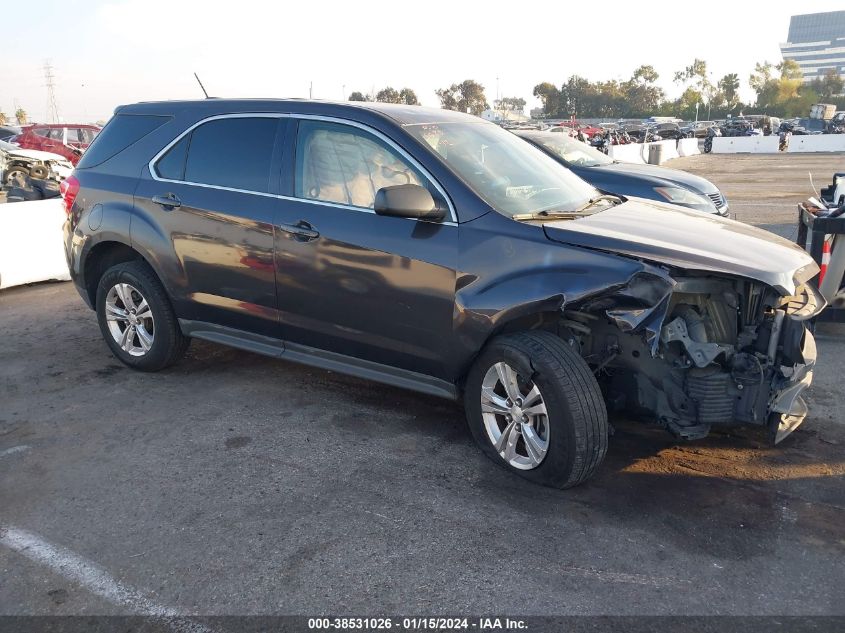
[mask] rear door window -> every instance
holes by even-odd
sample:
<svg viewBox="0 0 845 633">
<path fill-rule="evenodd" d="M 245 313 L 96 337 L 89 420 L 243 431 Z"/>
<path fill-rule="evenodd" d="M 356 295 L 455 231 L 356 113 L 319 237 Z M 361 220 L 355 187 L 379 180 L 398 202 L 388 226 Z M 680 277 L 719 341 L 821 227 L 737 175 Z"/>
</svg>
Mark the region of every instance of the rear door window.
<svg viewBox="0 0 845 633">
<path fill-rule="evenodd" d="M 188 144 L 183 178 L 185 182 L 223 187 L 233 189 L 266 193 L 270 191 L 271 163 L 279 119 L 274 117 L 233 117 L 209 121 L 199 126 L 191 132 Z M 162 160 L 168 159 L 164 169 L 173 170 L 178 161 L 176 155 L 169 161 L 169 152 Z"/>
<path fill-rule="evenodd" d="M 96 135 L 95 130 L 88 128 L 81 128 L 79 132 L 80 132 L 80 138 L 82 142 L 86 144 L 90 144 L 94 139 Z"/>
<path fill-rule="evenodd" d="M 81 132 L 81 128 L 67 128 L 67 142 L 70 144 L 78 144 L 84 142 Z"/>
</svg>

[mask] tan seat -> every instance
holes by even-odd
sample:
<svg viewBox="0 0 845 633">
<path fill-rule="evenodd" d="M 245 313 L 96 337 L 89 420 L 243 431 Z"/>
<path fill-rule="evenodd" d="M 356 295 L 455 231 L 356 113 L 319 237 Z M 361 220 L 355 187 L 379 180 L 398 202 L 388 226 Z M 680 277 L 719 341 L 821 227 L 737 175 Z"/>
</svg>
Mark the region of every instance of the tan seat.
<svg viewBox="0 0 845 633">
<path fill-rule="evenodd" d="M 312 132 L 306 141 L 303 158 L 303 175 L 302 194 L 307 198 L 373 209 L 376 192 L 382 187 L 407 183 L 422 184 L 411 168 L 378 144 L 357 134 L 318 129 Z"/>
</svg>

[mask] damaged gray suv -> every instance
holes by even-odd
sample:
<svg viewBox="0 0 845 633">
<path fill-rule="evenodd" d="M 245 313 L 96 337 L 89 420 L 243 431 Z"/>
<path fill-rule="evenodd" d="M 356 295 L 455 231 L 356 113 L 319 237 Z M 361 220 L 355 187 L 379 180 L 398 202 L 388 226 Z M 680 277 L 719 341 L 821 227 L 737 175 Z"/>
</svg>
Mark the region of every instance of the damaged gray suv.
<svg viewBox="0 0 845 633">
<path fill-rule="evenodd" d="M 546 486 L 569 487 L 585 481 L 599 468 L 608 446 L 608 409 L 657 423 L 683 439 L 701 438 L 716 426 L 751 425 L 767 428 L 776 442 L 802 422 L 808 411 L 800 395 L 810 383 L 817 350 L 806 325 L 825 305 L 810 281 L 819 271 L 806 252 L 772 234 L 719 217 L 705 216 L 663 203 L 603 195 L 540 151 L 497 126 L 467 115 L 419 107 L 298 101 L 213 99 L 195 102 L 144 103 L 119 108 L 64 185 L 66 252 L 72 276 L 83 299 L 96 313 L 104 340 L 118 359 L 138 370 L 157 371 L 177 361 L 193 337 L 463 401 L 470 430 L 484 452 L 503 467 Z"/>
</svg>

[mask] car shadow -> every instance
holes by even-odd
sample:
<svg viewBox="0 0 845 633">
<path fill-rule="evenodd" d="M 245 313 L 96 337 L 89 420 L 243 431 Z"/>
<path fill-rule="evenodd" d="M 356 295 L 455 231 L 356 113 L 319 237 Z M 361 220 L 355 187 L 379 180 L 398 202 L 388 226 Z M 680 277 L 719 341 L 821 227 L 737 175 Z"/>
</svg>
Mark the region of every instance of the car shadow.
<svg viewBox="0 0 845 633">
<path fill-rule="evenodd" d="M 821 438 L 811 421 L 776 446 L 770 446 L 763 431 L 744 429 L 716 431 L 704 439 L 690 442 L 679 440 L 657 426 L 615 418 L 606 459 L 592 479 L 568 491 L 542 487 L 496 466 L 475 447 L 459 403 L 288 362 L 249 355 L 249 364 L 244 359 L 247 353 L 199 342 L 184 362 L 170 371 L 191 375 L 222 372 L 234 380 L 233 372 L 246 371 L 268 384 L 307 385 L 311 393 L 298 404 L 313 407 L 323 437 L 356 437 L 386 456 L 384 463 L 368 461 L 354 467 L 357 482 L 378 481 L 389 475 L 395 487 L 426 488 L 425 498 L 452 496 L 454 503 L 471 494 L 503 511 L 524 513 L 526 520 L 557 521 L 562 513 L 585 527 L 603 521 L 660 534 L 678 547 L 728 559 L 744 559 L 774 550 L 789 528 L 787 538 L 831 548 L 840 555 L 845 547 L 840 527 L 845 519 L 845 466 L 840 447 L 845 441 L 845 432 L 835 425 Z M 332 415 L 322 416 L 327 398 L 332 398 Z M 374 488 L 374 499 L 390 503 Z"/>
</svg>

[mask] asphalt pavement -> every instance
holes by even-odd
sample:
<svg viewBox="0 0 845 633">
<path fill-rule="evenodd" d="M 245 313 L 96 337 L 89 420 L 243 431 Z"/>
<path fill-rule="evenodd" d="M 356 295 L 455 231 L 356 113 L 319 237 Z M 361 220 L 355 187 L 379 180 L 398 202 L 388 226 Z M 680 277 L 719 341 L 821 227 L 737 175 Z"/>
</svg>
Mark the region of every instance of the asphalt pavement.
<svg viewBox="0 0 845 633">
<path fill-rule="evenodd" d="M 159 374 L 143 374 L 125 368 L 107 351 L 94 318 L 69 283 L 48 283 L 0 291 L 0 614 L 375 614 L 845 615 L 845 469 L 841 379 L 845 374 L 845 327 L 828 325 L 818 327 L 819 359 L 807 422 L 776 448 L 755 432 L 715 434 L 702 441 L 681 442 L 659 429 L 616 418 L 606 461 L 595 479 L 576 489 L 560 491 L 535 486 L 496 467 L 474 447 L 459 404 L 197 341 L 182 362 Z M 789 232 L 796 203 L 808 195 L 807 171 L 822 182 L 843 165 L 843 155 L 777 157 L 698 156 L 670 163 L 709 177 L 724 189 L 739 219 Z"/>
</svg>

